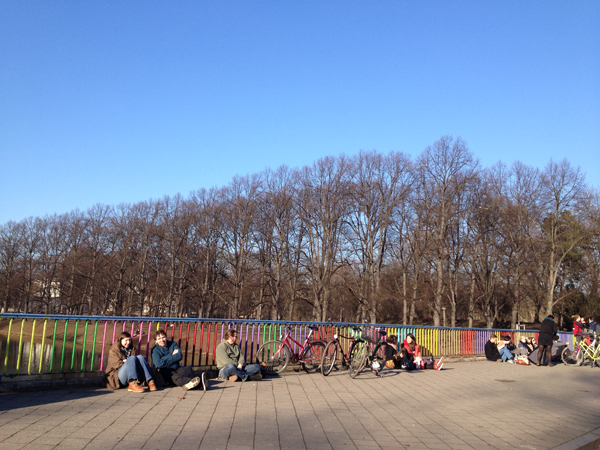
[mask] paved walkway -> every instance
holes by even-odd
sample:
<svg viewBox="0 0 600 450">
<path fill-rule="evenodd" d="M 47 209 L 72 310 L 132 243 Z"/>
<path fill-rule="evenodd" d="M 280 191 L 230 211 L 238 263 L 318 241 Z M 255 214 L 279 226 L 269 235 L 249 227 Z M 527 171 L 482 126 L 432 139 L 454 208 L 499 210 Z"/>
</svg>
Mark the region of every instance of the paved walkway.
<svg viewBox="0 0 600 450">
<path fill-rule="evenodd" d="M 182 449 L 346 449 L 549 449 L 586 434 L 600 426 L 600 369 L 559 366 L 554 368 L 517 366 L 504 363 L 475 362 L 446 364 L 443 371 L 388 372 L 379 380 L 366 371 L 352 381 L 345 373 L 333 372 L 327 379 L 319 374 L 293 373 L 259 382 L 238 383 L 213 381 L 209 392 L 197 391 L 184 392 L 178 388 L 165 389 L 154 393 L 135 394 L 122 390 L 86 389 L 0 394 L 0 448 L 5 449 Z"/>
</svg>

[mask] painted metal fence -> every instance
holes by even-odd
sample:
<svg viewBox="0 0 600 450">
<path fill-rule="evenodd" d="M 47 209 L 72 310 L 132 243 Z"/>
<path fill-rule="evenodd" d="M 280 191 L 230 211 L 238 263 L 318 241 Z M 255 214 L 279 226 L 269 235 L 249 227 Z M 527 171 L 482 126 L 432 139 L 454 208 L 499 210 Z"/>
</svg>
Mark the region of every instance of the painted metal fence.
<svg viewBox="0 0 600 450">
<path fill-rule="evenodd" d="M 183 353 L 182 365 L 205 367 L 214 367 L 216 346 L 220 343 L 226 330 L 232 327 L 237 331 L 239 344 L 249 361 L 253 361 L 259 346 L 266 341 L 280 338 L 285 332 L 285 328 L 289 323 L 292 328 L 292 337 L 299 342 L 303 342 L 310 331 L 308 325 L 318 325 L 318 331 L 312 336 L 314 341 L 328 342 L 336 332 L 348 336 L 351 326 L 363 326 L 364 333 L 377 339 L 377 329 L 384 329 L 390 334 L 397 336 L 400 343 L 409 332 L 415 336 L 424 356 L 446 355 L 451 356 L 484 354 L 484 346 L 492 333 L 510 335 L 516 343 L 521 336 L 538 336 L 536 331 L 528 331 L 452 328 L 417 326 L 296 322 L 290 323 L 273 321 L 201 319 L 83 316 L 50 316 L 30 314 L 0 314 L 0 374 L 5 376 L 104 371 L 111 345 L 121 332 L 128 331 L 131 335 L 139 353 L 151 361 L 150 352 L 154 342 L 154 333 L 159 329 L 166 330 L 168 338 L 177 342 Z M 565 342 L 572 343 L 572 333 L 560 333 L 560 339 Z M 292 350 L 297 353 L 301 350 L 294 344 Z"/>
</svg>

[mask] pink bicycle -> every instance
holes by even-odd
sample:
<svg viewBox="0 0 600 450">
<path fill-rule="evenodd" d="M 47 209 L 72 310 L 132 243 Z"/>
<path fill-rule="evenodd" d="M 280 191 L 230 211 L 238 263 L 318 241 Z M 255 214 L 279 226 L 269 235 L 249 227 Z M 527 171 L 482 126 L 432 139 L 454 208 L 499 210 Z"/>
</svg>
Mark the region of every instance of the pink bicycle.
<svg viewBox="0 0 600 450">
<path fill-rule="evenodd" d="M 311 339 L 313 333 L 319 329 L 315 326 L 309 326 L 310 331 L 302 344 L 291 337 L 291 325 L 287 325 L 284 337 L 280 340 L 275 340 L 266 342 L 259 347 L 257 354 L 257 363 L 265 370 L 270 373 L 279 373 L 283 372 L 291 361 L 300 363 L 303 369 L 307 372 L 320 368 L 325 346 L 324 342 L 313 342 Z M 299 351 L 296 354 L 292 349 L 292 343 L 299 347 Z"/>
</svg>

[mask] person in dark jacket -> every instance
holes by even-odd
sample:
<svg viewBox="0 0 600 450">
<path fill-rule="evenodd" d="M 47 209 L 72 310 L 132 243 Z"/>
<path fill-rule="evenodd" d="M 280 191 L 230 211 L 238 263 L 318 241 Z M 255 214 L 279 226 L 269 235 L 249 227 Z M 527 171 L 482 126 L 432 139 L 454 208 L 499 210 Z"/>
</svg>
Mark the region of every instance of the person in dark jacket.
<svg viewBox="0 0 600 450">
<path fill-rule="evenodd" d="M 394 335 L 388 335 L 386 343 L 384 350 L 385 350 L 385 367 L 398 369 L 402 368 L 402 359 L 398 351 L 397 337 Z"/>
<path fill-rule="evenodd" d="M 590 317 L 589 321 L 588 322 L 588 329 L 593 332 L 596 332 L 597 330 L 598 317 Z"/>
<path fill-rule="evenodd" d="M 548 367 L 552 367 L 552 354 L 553 336 L 557 333 L 558 329 L 557 325 L 554 321 L 553 315 L 549 315 L 541 323 L 538 341 L 539 347 L 539 356 L 537 362 L 537 367 L 544 363 L 544 357 L 546 356 L 548 360 Z"/>
<path fill-rule="evenodd" d="M 485 353 L 487 360 L 492 361 L 497 361 L 501 359 L 501 356 L 496 345 L 497 341 L 497 337 L 493 333 L 485 346 Z"/>
<path fill-rule="evenodd" d="M 490 361 L 497 361 L 501 359 L 505 362 L 514 363 L 512 354 L 511 353 L 506 346 L 504 340 L 498 341 L 496 335 L 492 334 L 489 339 L 489 340 L 485 345 L 485 352 L 486 358 Z"/>
<path fill-rule="evenodd" d="M 582 338 L 583 333 L 582 320 L 580 316 L 578 315 L 574 315 L 573 317 L 572 315 L 573 321 L 573 332 L 576 342 L 577 346 L 578 345 Z"/>
<path fill-rule="evenodd" d="M 186 391 L 194 388 L 201 384 L 204 391 L 207 391 L 207 382 L 206 373 L 202 372 L 200 376 L 195 376 L 191 367 L 187 366 L 183 367 L 179 365 L 183 357 L 182 353 L 178 345 L 173 341 L 168 340 L 165 331 L 161 329 L 156 332 L 155 337 L 155 341 L 156 345 L 151 349 L 152 363 L 159 371 L 167 383 L 184 388 Z"/>
</svg>

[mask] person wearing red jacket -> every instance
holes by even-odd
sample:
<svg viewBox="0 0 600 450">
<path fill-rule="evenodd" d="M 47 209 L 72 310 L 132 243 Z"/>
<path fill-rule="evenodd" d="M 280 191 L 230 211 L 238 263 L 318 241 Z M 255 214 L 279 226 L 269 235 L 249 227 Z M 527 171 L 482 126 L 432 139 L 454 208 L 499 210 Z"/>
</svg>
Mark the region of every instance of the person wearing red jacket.
<svg viewBox="0 0 600 450">
<path fill-rule="evenodd" d="M 571 318 L 573 318 L 573 331 L 576 341 L 576 345 L 577 343 L 578 345 L 582 338 L 583 332 L 582 320 L 581 316 L 577 315 L 575 315 Z"/>
<path fill-rule="evenodd" d="M 406 337 L 402 344 L 402 347 L 400 351 L 402 359 L 407 368 L 414 368 L 415 358 L 420 358 L 421 354 L 419 347 L 413 334 L 409 333 Z"/>
</svg>

